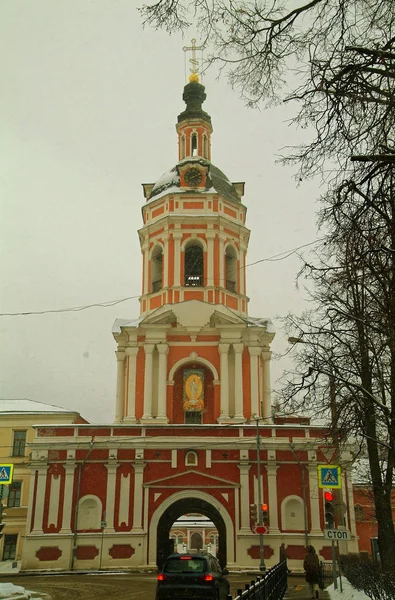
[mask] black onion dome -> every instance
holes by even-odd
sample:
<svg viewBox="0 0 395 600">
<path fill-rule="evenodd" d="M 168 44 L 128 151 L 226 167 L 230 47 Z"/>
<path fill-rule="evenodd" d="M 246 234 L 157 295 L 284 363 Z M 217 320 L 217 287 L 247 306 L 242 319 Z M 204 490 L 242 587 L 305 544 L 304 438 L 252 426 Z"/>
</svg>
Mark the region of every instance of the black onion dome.
<svg viewBox="0 0 395 600">
<path fill-rule="evenodd" d="M 214 190 L 225 198 L 234 202 L 240 203 L 240 199 L 234 186 L 225 174 L 218 168 L 206 159 L 198 157 L 195 158 L 189 157 L 180 162 L 174 167 L 162 175 L 153 186 L 149 199 L 154 199 L 161 194 L 166 193 L 184 193 L 184 190 L 180 190 L 180 179 L 178 166 L 187 163 L 197 163 L 208 168 L 205 188 L 196 188 L 193 193 L 206 193 Z M 187 191 L 190 195 L 190 190 Z"/>
<path fill-rule="evenodd" d="M 186 108 L 178 117 L 178 123 L 188 119 L 202 119 L 211 124 L 211 117 L 202 108 L 203 103 L 206 98 L 205 87 L 201 84 L 193 80 L 184 87 L 183 98 L 186 104 Z"/>
</svg>

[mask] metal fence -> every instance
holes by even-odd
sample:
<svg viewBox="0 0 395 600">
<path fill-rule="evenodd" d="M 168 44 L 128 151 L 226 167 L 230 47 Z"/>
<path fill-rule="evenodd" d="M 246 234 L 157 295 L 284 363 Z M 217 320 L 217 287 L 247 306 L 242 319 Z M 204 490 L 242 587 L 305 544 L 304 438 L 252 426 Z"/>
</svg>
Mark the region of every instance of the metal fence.
<svg viewBox="0 0 395 600">
<path fill-rule="evenodd" d="M 279 563 L 270 569 L 263 576 L 257 576 L 256 580 L 252 580 L 250 584 L 245 584 L 245 590 L 237 589 L 237 595 L 234 600 L 281 600 L 284 598 L 287 588 L 287 566 L 286 561 L 283 562 Z M 232 597 L 228 595 L 228 600 L 232 600 Z"/>
<path fill-rule="evenodd" d="M 333 566 L 331 562 L 322 562 L 321 560 L 320 565 L 320 580 L 319 585 L 321 589 L 323 589 L 333 583 Z"/>
</svg>

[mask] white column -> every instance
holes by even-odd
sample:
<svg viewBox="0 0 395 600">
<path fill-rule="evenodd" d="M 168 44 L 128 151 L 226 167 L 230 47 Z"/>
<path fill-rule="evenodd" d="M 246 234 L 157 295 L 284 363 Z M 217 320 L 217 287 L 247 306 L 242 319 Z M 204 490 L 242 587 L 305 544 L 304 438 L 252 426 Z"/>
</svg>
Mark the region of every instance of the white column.
<svg viewBox="0 0 395 600">
<path fill-rule="evenodd" d="M 220 259 L 219 269 L 220 279 L 219 283 L 220 287 L 225 287 L 225 283 L 224 264 L 225 259 L 224 248 L 224 240 L 221 235 L 220 237 L 219 235 L 219 261 Z"/>
<path fill-rule="evenodd" d="M 107 523 L 106 529 L 109 533 L 114 531 L 114 510 L 115 498 L 116 478 L 116 474 L 118 465 L 115 463 L 110 463 L 105 465 L 107 472 L 107 486 L 106 501 L 105 520 Z"/>
<path fill-rule="evenodd" d="M 267 465 L 268 487 L 268 500 L 270 520 L 270 533 L 279 533 L 278 516 L 278 509 L 277 486 L 277 473 L 278 465 Z"/>
<path fill-rule="evenodd" d="M 158 383 L 158 411 L 156 419 L 156 422 L 168 423 L 168 420 L 166 410 L 167 382 L 167 356 L 169 349 L 168 344 L 157 344 L 157 348 L 159 355 Z"/>
<path fill-rule="evenodd" d="M 250 531 L 250 525 L 249 508 L 250 504 L 249 497 L 249 473 L 251 465 L 242 463 L 238 465 L 240 472 L 240 498 L 241 516 L 240 529 Z"/>
<path fill-rule="evenodd" d="M 32 515 L 34 496 L 36 469 L 31 469 L 30 472 L 29 498 L 28 503 L 28 507 L 26 521 L 26 532 L 28 535 L 32 529 Z"/>
<path fill-rule="evenodd" d="M 33 533 L 42 533 L 43 529 L 43 519 L 44 507 L 45 493 L 47 473 L 47 465 L 39 468 L 36 475 L 37 479 L 36 495 L 35 500 L 35 509 L 33 525 Z M 34 482 L 33 485 L 34 488 Z"/>
<path fill-rule="evenodd" d="M 225 344 L 221 343 L 218 348 L 220 355 L 220 378 L 221 382 L 220 395 L 220 412 L 219 423 L 222 420 L 229 420 L 229 381 L 228 358 L 229 344 Z"/>
<path fill-rule="evenodd" d="M 233 344 L 234 353 L 235 359 L 235 379 L 234 383 L 235 387 L 235 419 L 240 420 L 244 420 L 243 407 L 243 385 L 242 362 L 242 354 L 245 346 L 241 343 L 239 344 Z"/>
<path fill-rule="evenodd" d="M 133 515 L 133 524 L 132 533 L 142 532 L 143 528 L 142 524 L 143 504 L 143 494 L 144 490 L 143 485 L 143 473 L 145 466 L 143 463 L 133 463 L 134 473 L 134 492 Z"/>
<path fill-rule="evenodd" d="M 168 286 L 168 281 L 169 259 L 169 246 L 168 239 L 167 237 L 164 241 L 163 259 L 162 270 L 163 270 L 162 275 L 162 288 L 167 288 Z"/>
<path fill-rule="evenodd" d="M 211 288 L 214 284 L 214 240 L 216 235 L 216 231 L 211 230 L 206 231 L 207 247 L 207 286 Z"/>
<path fill-rule="evenodd" d="M 115 352 L 117 360 L 117 381 L 116 398 L 116 402 L 115 423 L 119 423 L 122 422 L 124 415 L 124 407 L 125 385 L 125 353 L 122 349 L 122 351 L 117 351 Z"/>
<path fill-rule="evenodd" d="M 263 367 L 263 409 L 262 416 L 266 423 L 272 423 L 271 406 L 271 393 L 270 370 L 270 366 L 271 352 L 268 350 L 264 350 L 262 353 Z"/>
<path fill-rule="evenodd" d="M 322 532 L 320 522 L 320 515 L 319 492 L 318 483 L 317 464 L 313 464 L 308 466 L 309 482 L 310 512 L 311 526 L 310 534 L 322 535 Z"/>
<path fill-rule="evenodd" d="M 75 477 L 75 473 L 76 463 L 65 464 L 65 481 L 63 501 L 63 508 L 62 525 L 60 533 L 71 533 L 71 517 L 73 502 L 74 481 Z"/>
<path fill-rule="evenodd" d="M 125 351 L 128 358 L 129 373 L 128 374 L 128 386 L 127 409 L 127 414 L 123 421 L 132 422 L 136 422 L 135 409 L 136 383 L 136 360 L 139 348 L 137 346 L 133 347 L 127 347 Z"/>
<path fill-rule="evenodd" d="M 260 416 L 261 413 L 259 403 L 259 387 L 258 364 L 258 358 L 261 352 L 261 347 L 253 347 L 249 346 L 248 349 L 250 356 L 250 383 L 251 397 L 250 401 L 251 409 L 251 416 L 255 415 Z"/>
<path fill-rule="evenodd" d="M 180 270 L 181 264 L 181 244 L 182 232 L 178 232 L 174 231 L 173 233 L 174 245 L 174 287 L 178 287 L 181 286 L 180 278 L 181 268 Z"/>
<path fill-rule="evenodd" d="M 154 344 L 144 344 L 145 356 L 145 363 L 144 386 L 144 413 L 142 419 L 152 419 L 152 393 L 153 385 L 152 387 L 153 369 L 153 353 L 155 346 Z"/>
<path fill-rule="evenodd" d="M 150 288 L 149 273 L 148 267 L 149 263 L 149 246 L 148 241 L 144 241 L 141 247 L 141 248 L 143 254 L 144 270 L 143 293 L 143 294 L 147 294 L 151 292 Z"/>
</svg>

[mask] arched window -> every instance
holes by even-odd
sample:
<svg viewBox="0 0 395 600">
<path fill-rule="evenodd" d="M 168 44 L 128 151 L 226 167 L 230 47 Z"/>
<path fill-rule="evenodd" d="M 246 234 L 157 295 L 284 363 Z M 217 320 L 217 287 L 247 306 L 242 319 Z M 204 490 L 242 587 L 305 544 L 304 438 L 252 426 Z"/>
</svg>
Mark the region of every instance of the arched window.
<svg viewBox="0 0 395 600">
<path fill-rule="evenodd" d="M 185 248 L 184 257 L 184 286 L 200 287 L 204 285 L 204 267 L 203 248 L 197 243 L 191 243 Z"/>
<path fill-rule="evenodd" d="M 100 499 L 96 496 L 90 495 L 84 497 L 80 499 L 79 503 L 78 520 L 78 530 L 84 530 L 95 529 L 97 530 L 101 528 L 101 517 L 102 507 Z"/>
<path fill-rule="evenodd" d="M 226 264 L 226 287 L 229 291 L 236 292 L 237 284 L 237 258 L 235 249 L 231 245 L 226 248 L 225 260 Z"/>
<path fill-rule="evenodd" d="M 152 293 L 159 291 L 162 287 L 162 274 L 163 254 L 161 246 L 156 246 L 152 252 L 151 257 L 151 281 Z"/>
<path fill-rule="evenodd" d="M 193 133 L 191 137 L 191 156 L 197 156 L 197 151 L 198 145 L 197 134 L 195 133 Z"/>
<path fill-rule="evenodd" d="M 204 158 L 208 159 L 208 139 L 206 135 L 203 135 L 203 154 Z"/>
<path fill-rule="evenodd" d="M 362 506 L 358 504 L 355 504 L 354 508 L 355 514 L 355 520 L 358 521 L 364 521 L 365 519 L 364 511 Z"/>
<path fill-rule="evenodd" d="M 181 159 L 185 158 L 186 154 L 186 142 L 185 135 L 182 135 L 180 139 L 180 157 Z"/>
<path fill-rule="evenodd" d="M 188 466 L 197 466 L 198 464 L 198 458 L 196 452 L 192 451 L 188 451 L 186 454 L 185 461 L 185 465 Z"/>
</svg>

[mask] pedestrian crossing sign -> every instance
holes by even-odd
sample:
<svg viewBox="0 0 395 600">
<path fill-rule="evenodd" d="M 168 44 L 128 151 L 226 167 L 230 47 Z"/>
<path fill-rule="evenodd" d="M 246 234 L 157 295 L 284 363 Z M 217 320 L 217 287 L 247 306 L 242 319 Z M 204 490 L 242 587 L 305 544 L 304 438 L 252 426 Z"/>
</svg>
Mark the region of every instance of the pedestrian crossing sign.
<svg viewBox="0 0 395 600">
<path fill-rule="evenodd" d="M 340 466 L 334 465 L 318 465 L 318 484 L 319 488 L 330 488 L 339 489 L 342 487 L 341 476 L 341 470 Z"/>
<path fill-rule="evenodd" d="M 3 485 L 10 485 L 12 482 L 14 464 L 0 464 L 0 484 Z"/>
</svg>

